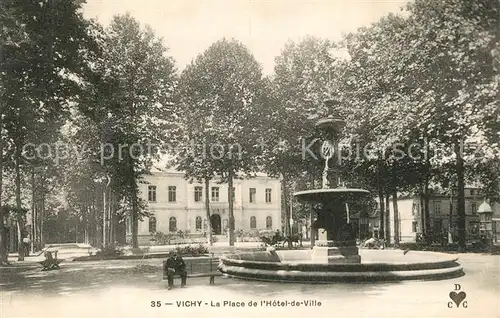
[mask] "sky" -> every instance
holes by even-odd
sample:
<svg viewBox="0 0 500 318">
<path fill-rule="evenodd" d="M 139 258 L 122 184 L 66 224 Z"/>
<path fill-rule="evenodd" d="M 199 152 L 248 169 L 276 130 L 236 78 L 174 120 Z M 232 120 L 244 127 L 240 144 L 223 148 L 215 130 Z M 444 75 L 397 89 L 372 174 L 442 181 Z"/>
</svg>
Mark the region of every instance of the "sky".
<svg viewBox="0 0 500 318">
<path fill-rule="evenodd" d="M 88 0 L 83 10 L 86 18 L 95 18 L 106 27 L 114 15 L 128 12 L 142 24 L 150 24 L 157 36 L 162 37 L 180 71 L 199 54 L 203 53 L 211 44 L 223 38 L 234 38 L 248 47 L 262 67 L 264 74 L 268 75 L 273 72 L 275 56 L 279 56 L 287 40 L 298 41 L 308 35 L 338 41 L 344 33 L 352 32 L 361 27 L 375 22 L 390 12 L 398 13 L 406 1 L 402 0 L 384 1 L 367 0 L 363 1 L 353 0 L 308 1 L 246 0 L 206 1 L 182 0 Z"/>
</svg>

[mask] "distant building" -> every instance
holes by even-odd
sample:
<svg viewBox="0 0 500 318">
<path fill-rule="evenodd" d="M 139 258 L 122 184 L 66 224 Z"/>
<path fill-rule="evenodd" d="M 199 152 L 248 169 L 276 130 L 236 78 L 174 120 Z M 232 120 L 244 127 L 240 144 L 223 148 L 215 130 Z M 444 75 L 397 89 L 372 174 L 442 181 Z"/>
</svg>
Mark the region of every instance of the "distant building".
<svg viewBox="0 0 500 318">
<path fill-rule="evenodd" d="M 456 194 L 450 199 L 450 195 L 434 191 L 430 197 L 429 202 L 430 230 L 436 241 L 440 237 L 446 237 L 449 231 L 450 219 L 450 203 L 452 207 L 451 220 L 452 228 L 452 235 L 456 237 L 458 233 L 457 218 L 457 198 Z M 399 230 L 399 234 L 400 242 L 415 242 L 418 234 L 423 230 L 420 204 L 420 199 L 417 195 L 398 198 Z M 466 234 L 468 239 L 473 239 L 479 236 L 479 216 L 476 211 L 485 198 L 479 189 L 475 187 L 466 187 L 465 192 Z M 390 209 L 390 218 L 391 242 L 394 242 L 394 212 L 391 200 Z M 500 219 L 500 203 L 495 203 L 491 202 L 490 204 L 494 212 L 493 218 Z M 493 225 L 493 231 L 495 235 L 500 234 L 500 221 Z"/>
<path fill-rule="evenodd" d="M 148 245 L 155 232 L 176 233 L 180 230 L 187 231 L 192 234 L 204 234 L 208 229 L 209 221 L 216 235 L 226 235 L 229 225 L 229 217 L 228 188 L 227 184 L 221 184 L 214 180 L 209 183 L 210 209 L 211 218 L 207 218 L 205 206 L 205 184 L 195 182 L 191 183 L 184 179 L 184 173 L 175 171 L 155 171 L 150 175 L 144 176 L 143 181 L 139 184 L 141 198 L 147 202 L 147 209 L 154 215 L 139 222 L 138 236 L 140 245 Z M 234 207 L 235 229 L 247 230 L 252 229 L 281 229 L 281 188 L 279 180 L 261 174 L 249 179 L 234 179 Z M 129 220 L 127 220 L 127 241 L 131 240 L 131 228 Z"/>
</svg>

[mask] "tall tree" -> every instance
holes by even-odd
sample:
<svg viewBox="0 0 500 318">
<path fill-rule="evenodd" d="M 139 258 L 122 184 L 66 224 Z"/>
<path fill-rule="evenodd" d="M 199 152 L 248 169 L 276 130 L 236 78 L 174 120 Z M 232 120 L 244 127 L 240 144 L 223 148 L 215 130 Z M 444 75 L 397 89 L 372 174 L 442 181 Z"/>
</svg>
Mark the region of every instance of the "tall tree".
<svg viewBox="0 0 500 318">
<path fill-rule="evenodd" d="M 164 137 L 168 134 L 172 124 L 173 90 L 176 83 L 176 71 L 173 60 L 168 54 L 162 39 L 156 37 L 149 25 L 142 29 L 138 22 L 128 14 L 115 17 L 102 38 L 102 51 L 99 58 L 93 63 L 93 71 L 87 77 L 87 89 L 91 92 L 87 97 L 87 102 L 80 103 L 80 111 L 97 125 L 100 132 L 101 147 L 98 160 L 104 168 L 104 173 L 111 177 L 111 186 L 118 196 L 124 198 L 128 203 L 132 234 L 132 246 L 138 248 L 138 223 L 143 214 L 148 214 L 144 209 L 144 203 L 139 196 L 139 182 L 140 176 L 149 172 L 153 160 L 157 160 L 166 141 Z"/>
<path fill-rule="evenodd" d="M 70 1 L 58 2 L 47 0 L 43 1 L 10 1 L 6 3 L 7 12 L 11 12 L 16 22 L 23 26 L 24 35 L 31 40 L 4 47 L 3 55 L 10 61 L 5 71 L 6 81 L 4 99 L 6 106 L 4 110 L 4 128 L 12 144 L 11 161 L 16 177 L 16 211 L 26 210 L 21 199 L 22 170 L 31 163 L 23 155 L 23 148 L 30 143 L 39 144 L 53 141 L 66 113 L 67 105 L 78 95 L 75 78 L 81 69 L 82 61 L 79 54 L 81 50 L 91 43 L 87 31 L 88 24 L 81 15 L 81 1 Z M 21 217 L 18 221 L 18 238 L 20 243 L 25 230 Z M 19 249 L 19 260 L 23 260 L 23 249 Z"/>
<path fill-rule="evenodd" d="M 181 156 L 177 166 L 178 169 L 186 172 L 188 178 L 202 179 L 220 177 L 220 182 L 228 182 L 229 220 L 229 244 L 234 246 L 234 233 L 235 225 L 233 209 L 233 180 L 246 174 L 251 174 L 256 168 L 254 155 L 256 134 L 255 124 L 259 119 L 263 90 L 263 84 L 261 68 L 247 48 L 235 40 L 222 39 L 211 45 L 204 53 L 200 55 L 182 72 L 178 89 L 180 131 L 185 137 L 181 143 L 188 152 Z"/>
</svg>

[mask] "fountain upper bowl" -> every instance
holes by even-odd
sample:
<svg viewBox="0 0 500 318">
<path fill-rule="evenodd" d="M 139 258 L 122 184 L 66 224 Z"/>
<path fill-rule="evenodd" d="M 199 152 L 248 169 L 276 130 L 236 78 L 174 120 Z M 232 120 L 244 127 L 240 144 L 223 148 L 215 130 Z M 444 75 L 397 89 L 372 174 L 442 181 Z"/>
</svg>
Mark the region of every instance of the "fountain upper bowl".
<svg viewBox="0 0 500 318">
<path fill-rule="evenodd" d="M 318 189 L 308 190 L 296 192 L 293 194 L 299 201 L 306 202 L 323 202 L 333 200 L 338 200 L 349 201 L 361 198 L 371 193 L 368 190 L 352 188 L 333 188 L 331 189 Z"/>
</svg>

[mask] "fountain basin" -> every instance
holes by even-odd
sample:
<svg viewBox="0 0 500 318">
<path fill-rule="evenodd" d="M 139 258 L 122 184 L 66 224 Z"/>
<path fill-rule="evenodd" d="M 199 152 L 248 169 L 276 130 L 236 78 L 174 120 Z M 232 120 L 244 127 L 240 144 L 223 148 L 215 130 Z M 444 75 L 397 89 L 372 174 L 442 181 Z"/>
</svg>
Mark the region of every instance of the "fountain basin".
<svg viewBox="0 0 500 318">
<path fill-rule="evenodd" d="M 448 254 L 431 252 L 411 251 L 405 255 L 402 250 L 360 250 L 361 263 L 319 263 L 312 260 L 311 250 L 301 250 L 297 251 L 272 251 L 234 254 L 221 256 L 219 270 L 227 275 L 238 278 L 265 281 L 312 283 L 382 281 L 421 280 L 435 280 L 459 277 L 463 275 L 462 266 L 457 263 L 458 258 Z"/>
<path fill-rule="evenodd" d="M 307 190 L 293 193 L 296 198 L 301 202 L 314 203 L 319 203 L 328 202 L 332 200 L 342 200 L 343 202 L 347 202 L 354 201 L 362 196 L 368 195 L 370 192 L 366 190 L 362 189 L 348 188 L 334 188 L 330 189 L 319 189 Z"/>
</svg>

